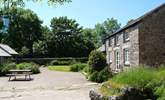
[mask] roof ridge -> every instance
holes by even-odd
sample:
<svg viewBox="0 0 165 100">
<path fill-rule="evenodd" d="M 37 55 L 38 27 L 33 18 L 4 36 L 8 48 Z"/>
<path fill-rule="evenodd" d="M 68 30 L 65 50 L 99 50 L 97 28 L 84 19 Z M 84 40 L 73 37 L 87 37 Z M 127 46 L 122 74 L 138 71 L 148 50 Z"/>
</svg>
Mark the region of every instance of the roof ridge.
<svg viewBox="0 0 165 100">
<path fill-rule="evenodd" d="M 131 23 L 124 26 L 112 34 L 108 36 L 103 40 L 105 40 L 114 35 L 125 29 L 126 29 L 135 24 L 139 22 L 146 17 L 150 15 L 156 11 L 162 8 L 163 7 L 165 7 L 165 3 L 162 4 L 158 6 L 159 7 L 154 8 L 148 12 L 141 16 L 133 20 L 133 22 L 131 22 Z"/>
</svg>

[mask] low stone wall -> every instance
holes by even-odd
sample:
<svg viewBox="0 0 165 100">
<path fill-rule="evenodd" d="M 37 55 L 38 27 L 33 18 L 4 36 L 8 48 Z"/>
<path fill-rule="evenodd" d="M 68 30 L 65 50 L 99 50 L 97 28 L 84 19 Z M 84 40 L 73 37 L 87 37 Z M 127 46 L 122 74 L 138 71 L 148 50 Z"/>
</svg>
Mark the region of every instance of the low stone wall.
<svg viewBox="0 0 165 100">
<path fill-rule="evenodd" d="M 144 92 L 145 91 L 142 91 L 138 89 L 130 87 L 126 87 L 128 88 L 122 88 L 121 91 L 121 95 L 116 96 L 118 95 L 110 96 L 104 96 L 101 94 L 93 90 L 90 91 L 89 95 L 91 99 L 92 100 L 147 100 L 145 99 L 149 100 L 153 100 L 149 98 L 148 97 Z"/>
</svg>

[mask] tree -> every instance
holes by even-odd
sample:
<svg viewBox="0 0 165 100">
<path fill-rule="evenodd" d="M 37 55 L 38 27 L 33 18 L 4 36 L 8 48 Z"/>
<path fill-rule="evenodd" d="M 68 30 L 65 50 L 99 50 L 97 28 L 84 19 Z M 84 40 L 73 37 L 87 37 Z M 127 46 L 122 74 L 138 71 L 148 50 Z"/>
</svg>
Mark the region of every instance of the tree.
<svg viewBox="0 0 165 100">
<path fill-rule="evenodd" d="M 0 5 L 1 9 L 3 7 L 5 6 L 6 8 L 19 7 L 24 7 L 25 6 L 25 2 L 27 1 L 31 1 L 29 0 L 0 0 L 1 7 Z M 50 5 L 55 5 L 60 4 L 61 5 L 67 2 L 71 2 L 73 0 L 47 0 L 49 6 Z M 45 0 L 30 0 L 34 2 L 40 2 Z M 3 6 L 2 5 L 3 3 Z"/>
<path fill-rule="evenodd" d="M 99 34 L 100 38 L 98 39 L 102 40 L 100 42 L 102 41 L 103 44 L 105 38 L 110 35 L 116 31 L 120 28 L 121 24 L 119 23 L 118 22 L 116 19 L 113 18 L 109 19 L 109 18 L 106 20 L 101 24 L 99 23 L 95 25 L 95 30 L 96 34 Z"/>
<path fill-rule="evenodd" d="M 46 26 L 42 26 L 42 34 L 40 38 L 40 40 L 34 42 L 33 45 L 33 55 L 36 57 L 46 57 L 48 54 L 47 42 L 48 44 L 51 38 L 52 34 L 52 33 L 48 27 Z"/>
<path fill-rule="evenodd" d="M 82 27 L 79 27 L 79 25 L 76 21 L 72 19 L 68 19 L 67 17 L 60 17 L 58 18 L 56 17 L 52 19 L 51 22 L 52 35 L 51 36 L 49 39 L 48 48 L 50 54 L 51 52 L 50 57 L 53 54 L 54 55 L 62 57 L 77 56 L 79 56 L 76 54 L 80 53 L 79 55 L 81 54 L 78 49 L 80 49 L 81 38 L 80 36 L 82 29 Z"/>
<path fill-rule="evenodd" d="M 97 33 L 93 31 L 95 30 L 88 28 L 84 29 L 83 28 L 82 34 L 83 40 L 86 41 L 88 41 L 86 42 L 90 44 L 94 46 L 90 46 L 89 49 L 91 50 L 92 48 L 92 50 L 97 47 L 98 47 L 98 42 L 99 38 L 98 40 L 99 36 L 100 35 L 96 34 Z M 90 52 L 91 52 L 91 51 L 90 50 Z"/>
<path fill-rule="evenodd" d="M 104 24 L 99 24 L 99 23 L 95 25 L 95 29 L 93 30 L 95 30 L 95 34 L 99 35 L 98 36 L 98 42 L 99 46 L 102 44 L 104 39 L 107 35 L 106 31 L 103 25 Z"/>
<path fill-rule="evenodd" d="M 115 32 L 120 28 L 121 24 L 119 23 L 118 22 L 116 19 L 112 18 L 110 19 L 108 18 L 105 22 L 104 20 L 103 26 L 106 31 L 107 34 L 111 34 Z"/>
<path fill-rule="evenodd" d="M 39 40 L 42 32 L 41 30 L 41 26 L 42 22 L 35 13 L 30 10 L 27 10 L 20 8 L 17 9 L 13 9 L 9 11 L 9 14 L 13 16 L 10 19 L 10 26 L 8 31 L 9 32 L 3 35 L 5 35 L 3 39 L 4 39 L 4 43 L 8 44 L 12 47 L 16 49 L 17 51 L 21 51 L 22 47 L 24 46 L 29 49 L 29 55 L 33 56 L 33 43 L 38 40 Z"/>
</svg>

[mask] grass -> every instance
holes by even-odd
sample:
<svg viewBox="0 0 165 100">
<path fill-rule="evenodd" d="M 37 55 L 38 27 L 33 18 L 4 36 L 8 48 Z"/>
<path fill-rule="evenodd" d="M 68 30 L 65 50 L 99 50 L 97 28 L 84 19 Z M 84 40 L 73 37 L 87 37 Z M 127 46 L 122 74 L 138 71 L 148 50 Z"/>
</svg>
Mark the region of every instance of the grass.
<svg viewBox="0 0 165 100">
<path fill-rule="evenodd" d="M 121 88 L 125 86 L 124 85 L 113 82 L 113 81 L 110 80 L 106 82 L 99 88 L 99 90 L 103 95 L 107 96 L 116 95 L 120 95 L 121 94 L 120 91 Z"/>
<path fill-rule="evenodd" d="M 140 67 L 140 68 L 131 69 L 125 72 L 123 72 L 113 77 L 111 80 L 114 82 L 127 85 L 138 88 L 144 88 L 148 82 L 149 82 L 153 79 L 155 78 L 156 71 L 153 70 L 148 68 L 144 68 Z"/>
<path fill-rule="evenodd" d="M 120 95 L 122 91 L 120 90 L 124 87 L 128 87 L 126 86 L 133 87 L 139 89 L 143 91 L 143 90 L 148 89 L 152 92 L 154 97 L 156 97 L 157 100 L 165 100 L 165 66 L 163 66 L 163 67 L 159 69 L 145 68 L 142 67 L 138 68 L 131 69 L 127 71 L 123 72 L 120 73 L 116 75 L 108 81 L 103 84 L 99 89 L 101 93 L 107 96 L 116 95 Z"/>
<path fill-rule="evenodd" d="M 68 72 L 72 72 L 70 70 L 70 66 L 68 65 L 57 65 L 53 66 L 48 66 L 48 69 L 54 71 L 59 71 Z"/>
</svg>

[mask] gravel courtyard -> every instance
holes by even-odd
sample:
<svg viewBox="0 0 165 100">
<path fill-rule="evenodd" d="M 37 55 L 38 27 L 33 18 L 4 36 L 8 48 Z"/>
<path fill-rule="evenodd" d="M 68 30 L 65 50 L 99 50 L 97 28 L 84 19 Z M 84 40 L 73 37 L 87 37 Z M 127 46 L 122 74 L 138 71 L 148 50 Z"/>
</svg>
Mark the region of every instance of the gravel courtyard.
<svg viewBox="0 0 165 100">
<path fill-rule="evenodd" d="M 36 75 L 32 75 L 32 78 L 35 80 L 29 81 L 14 81 L 8 82 L 8 77 L 0 77 L 0 100 L 90 100 L 89 97 L 89 90 L 94 89 L 98 87 L 98 84 L 87 81 L 84 76 L 80 73 L 66 72 L 62 72 L 50 71 L 46 68 L 41 68 L 41 73 Z"/>
</svg>

